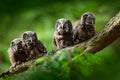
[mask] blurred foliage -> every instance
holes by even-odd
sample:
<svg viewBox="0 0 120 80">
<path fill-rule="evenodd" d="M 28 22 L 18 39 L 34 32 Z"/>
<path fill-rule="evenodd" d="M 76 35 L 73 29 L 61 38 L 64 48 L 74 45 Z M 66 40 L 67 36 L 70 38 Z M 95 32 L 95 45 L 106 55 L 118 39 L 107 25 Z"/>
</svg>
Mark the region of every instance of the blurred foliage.
<svg viewBox="0 0 120 80">
<path fill-rule="evenodd" d="M 9 47 L 10 43 L 10 41 L 14 39 L 14 38 L 21 37 L 21 34 L 25 31 L 31 30 L 36 32 L 39 39 L 44 43 L 47 48 L 48 52 L 49 51 L 57 48 L 52 44 L 52 38 L 54 31 L 54 27 L 55 23 L 58 18 L 67 18 L 71 20 L 74 26 L 75 21 L 79 19 L 84 12 L 92 12 L 95 14 L 96 18 L 96 25 L 95 23 L 97 33 L 101 30 L 102 30 L 105 25 L 109 20 L 111 18 L 120 10 L 119 1 L 120 0 L 112 0 L 108 1 L 102 0 L 94 0 L 96 1 L 88 0 L 50 0 L 0 0 L 0 50 L 0 73 L 8 69 L 10 65 L 9 58 L 7 51 Z M 119 49 L 120 45 L 119 40 L 117 40 L 109 46 L 103 50 L 97 53 L 97 55 L 90 55 L 90 61 L 86 60 L 82 57 L 79 59 L 77 54 L 74 55 L 74 59 L 70 64 L 66 61 L 62 63 L 63 67 L 59 66 L 60 61 L 55 61 L 50 58 L 53 61 L 48 64 L 52 63 L 54 67 L 56 64 L 56 68 L 53 71 L 49 69 L 43 67 L 44 65 L 34 69 L 31 69 L 30 72 L 25 72 L 24 74 L 34 75 L 34 76 L 45 79 L 45 78 L 49 79 L 51 78 L 52 80 L 60 77 L 65 80 L 65 79 L 69 78 L 73 79 L 73 78 L 90 80 L 106 79 L 104 78 L 111 80 L 119 80 L 120 78 L 118 75 L 120 75 L 120 68 L 119 70 L 120 64 L 119 60 L 120 54 L 118 53 L 120 53 Z M 100 64 L 96 64 L 96 58 L 95 60 L 93 57 L 94 56 L 100 59 L 105 59 L 105 60 L 98 62 Z M 80 68 L 81 69 L 76 69 L 73 71 L 70 69 L 73 68 L 73 70 L 75 66 Z M 55 75 L 58 75 L 62 67 L 63 71 L 59 76 L 59 77 Z M 94 75 L 91 71 L 91 68 L 94 67 L 95 68 L 94 73 Z M 78 66 L 75 65 L 77 64 L 74 64 L 77 59 L 78 61 Z M 23 74 L 20 75 L 19 78 L 24 80 L 21 76 L 23 76 Z M 32 76 L 25 76 L 30 79 L 31 78 L 32 80 Z M 42 66 L 43 71 L 39 72 L 38 70 L 40 69 L 40 71 Z M 43 72 L 49 77 L 44 77 L 44 76 Z M 76 77 L 73 76 L 75 75 L 79 75 L 80 73 L 80 76 Z M 37 72 L 41 74 L 41 76 L 38 74 L 36 75 Z M 63 74 L 64 73 L 67 75 L 63 76 Z M 78 70 L 78 73 L 76 72 L 77 73 L 74 72 Z M 59 58 L 60 60 L 63 58 Z M 70 65 L 72 64 L 76 66 Z M 95 65 L 94 64 L 96 65 L 94 66 L 91 65 Z"/>
<path fill-rule="evenodd" d="M 36 60 L 38 64 L 34 67 L 28 70 L 18 74 L 12 75 L 6 78 L 3 78 L 3 80 L 107 80 L 105 79 L 112 80 L 118 80 L 120 79 L 118 74 L 120 73 L 120 69 L 119 69 L 118 65 L 120 65 L 119 61 L 117 60 L 120 58 L 115 58 L 115 56 L 113 56 L 113 54 L 109 54 L 111 55 L 112 55 L 112 61 L 110 59 L 106 59 L 111 57 L 105 57 L 105 55 L 108 56 L 110 55 L 108 54 L 100 55 L 98 55 L 102 53 L 99 53 L 95 55 L 88 53 L 82 56 L 79 55 L 82 50 L 78 51 L 75 50 L 71 52 L 72 51 L 66 51 L 66 49 L 64 49 L 61 54 L 54 55 L 50 55 L 47 57 L 43 57 Z M 76 55 L 73 54 L 76 53 Z M 117 63 L 112 63 L 115 62 Z M 114 66 L 111 66 L 112 65 Z"/>
</svg>

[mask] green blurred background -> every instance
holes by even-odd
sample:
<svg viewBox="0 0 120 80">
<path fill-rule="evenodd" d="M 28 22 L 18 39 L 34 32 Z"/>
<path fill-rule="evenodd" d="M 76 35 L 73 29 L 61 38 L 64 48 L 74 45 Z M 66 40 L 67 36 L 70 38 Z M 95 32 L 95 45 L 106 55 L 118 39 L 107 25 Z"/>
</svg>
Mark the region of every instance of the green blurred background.
<svg viewBox="0 0 120 80">
<path fill-rule="evenodd" d="M 105 0 L 93 0 L 95 1 L 87 0 L 43 0 L 0 0 L 0 73 L 1 73 L 9 68 L 10 65 L 8 53 L 7 51 L 10 45 L 11 40 L 15 39 L 13 38 L 21 37 L 21 34 L 25 31 L 31 30 L 36 32 L 39 39 L 44 43 L 47 48 L 48 52 L 49 51 L 57 48 L 52 44 L 52 39 L 54 31 L 54 26 L 57 19 L 62 18 L 67 18 L 71 20 L 73 25 L 74 25 L 75 21 L 79 19 L 84 12 L 91 12 L 95 14 L 96 20 L 95 29 L 96 27 L 96 32 L 99 33 L 99 31 L 103 29 L 106 24 L 120 9 L 120 4 L 119 0 L 109 0 L 111 1 Z M 112 70 L 114 74 L 118 72 L 120 76 L 120 58 L 119 60 L 120 54 L 120 41 L 118 38 L 118 40 L 114 42 L 110 45 L 101 51 L 96 54 L 97 55 L 105 59 L 106 63 L 109 66 L 113 66 L 109 68 Z"/>
</svg>

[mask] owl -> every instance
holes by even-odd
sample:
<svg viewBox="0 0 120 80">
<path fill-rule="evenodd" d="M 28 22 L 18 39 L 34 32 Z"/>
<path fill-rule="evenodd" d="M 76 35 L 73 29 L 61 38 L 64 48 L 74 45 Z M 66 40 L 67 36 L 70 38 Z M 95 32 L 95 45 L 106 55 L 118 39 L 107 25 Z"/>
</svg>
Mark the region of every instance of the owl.
<svg viewBox="0 0 120 80">
<path fill-rule="evenodd" d="M 27 57 L 29 58 L 27 59 L 34 59 L 38 57 L 42 56 L 47 53 L 47 52 L 46 48 L 40 40 L 38 40 L 37 35 L 35 32 L 31 31 L 27 31 L 25 32 L 24 32 L 22 36 L 24 48 L 26 52 Z"/>
<path fill-rule="evenodd" d="M 73 44 L 73 37 L 72 28 L 72 24 L 70 20 L 63 18 L 59 19 L 56 21 L 55 27 L 55 31 L 53 35 L 53 42 L 55 45 L 56 47 L 57 45 L 57 49 L 61 49 L 66 47 L 74 45 Z"/>
<path fill-rule="evenodd" d="M 94 28 L 95 22 L 95 17 L 93 13 L 88 12 L 84 13 L 81 17 L 81 19 L 76 22 L 73 28 L 73 38 L 74 44 L 80 43 L 86 41 L 91 38 L 95 35 L 95 26 Z"/>
<path fill-rule="evenodd" d="M 21 38 L 17 38 L 13 40 L 12 40 L 10 44 L 10 48 L 8 50 L 10 61 L 12 65 L 11 67 L 14 67 L 19 64 L 26 61 L 27 57 L 24 50 L 22 43 L 22 39 Z"/>
</svg>

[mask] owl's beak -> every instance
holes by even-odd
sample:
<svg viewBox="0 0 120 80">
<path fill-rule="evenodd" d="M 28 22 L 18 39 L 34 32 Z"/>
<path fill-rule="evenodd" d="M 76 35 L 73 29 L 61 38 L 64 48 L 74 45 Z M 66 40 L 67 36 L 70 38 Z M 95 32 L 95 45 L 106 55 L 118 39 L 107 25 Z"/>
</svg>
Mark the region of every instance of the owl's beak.
<svg viewBox="0 0 120 80">
<path fill-rule="evenodd" d="M 29 38 L 28 43 L 30 45 L 34 44 L 33 43 L 33 39 L 31 38 Z"/>
<path fill-rule="evenodd" d="M 18 52 L 18 46 L 14 46 L 13 50 L 16 52 L 17 50 Z"/>
<path fill-rule="evenodd" d="M 64 24 L 62 22 L 61 26 L 63 30 L 63 28 Z"/>
</svg>

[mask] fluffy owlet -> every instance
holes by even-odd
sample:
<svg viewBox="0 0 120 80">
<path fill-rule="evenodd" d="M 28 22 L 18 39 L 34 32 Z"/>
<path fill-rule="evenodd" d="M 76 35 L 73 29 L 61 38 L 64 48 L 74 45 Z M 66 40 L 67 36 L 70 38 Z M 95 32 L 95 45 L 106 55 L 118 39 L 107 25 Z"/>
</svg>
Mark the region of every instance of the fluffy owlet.
<svg viewBox="0 0 120 80">
<path fill-rule="evenodd" d="M 59 49 L 67 47 L 73 45 L 73 40 L 72 35 L 73 37 L 72 30 L 72 24 L 70 20 L 64 18 L 60 18 L 62 19 L 59 19 L 56 21 L 55 30 L 53 37 L 53 42 L 55 45 L 56 47 L 57 45 L 57 49 Z"/>
<path fill-rule="evenodd" d="M 73 38 L 74 44 L 80 43 L 87 40 L 91 38 L 95 35 L 95 30 L 94 26 L 95 22 L 95 17 L 92 13 L 88 12 L 86 13 L 84 13 L 81 18 L 81 19 L 76 22 L 74 27 L 73 28 Z"/>
<path fill-rule="evenodd" d="M 22 37 L 24 45 L 25 51 L 26 49 L 26 54 L 28 58 L 28 59 L 32 59 L 36 58 L 40 56 L 42 56 L 47 53 L 47 51 L 45 47 L 41 41 L 39 40 L 38 39 L 36 33 L 31 31 L 27 31 L 23 33 Z"/>
<path fill-rule="evenodd" d="M 9 57 L 10 57 L 10 61 L 12 65 L 11 67 L 14 67 L 19 64 L 26 61 L 27 57 L 24 50 L 22 43 L 22 39 L 21 38 L 17 38 L 13 40 L 12 40 L 10 44 L 10 48 L 8 49 Z"/>
</svg>

